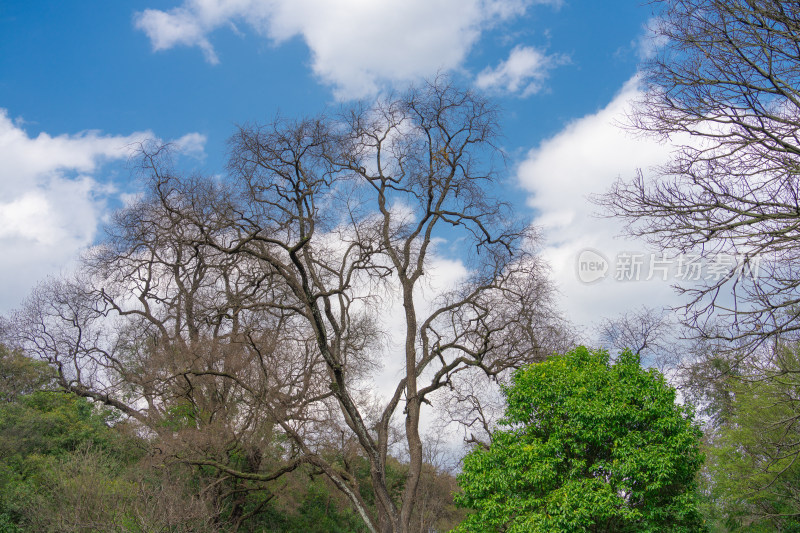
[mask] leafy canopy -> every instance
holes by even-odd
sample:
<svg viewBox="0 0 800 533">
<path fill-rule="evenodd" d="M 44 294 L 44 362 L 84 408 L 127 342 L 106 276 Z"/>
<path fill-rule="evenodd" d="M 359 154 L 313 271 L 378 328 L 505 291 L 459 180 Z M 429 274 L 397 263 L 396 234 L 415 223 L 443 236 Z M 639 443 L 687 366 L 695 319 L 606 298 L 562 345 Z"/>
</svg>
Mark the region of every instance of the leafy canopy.
<svg viewBox="0 0 800 533">
<path fill-rule="evenodd" d="M 612 363 L 607 352 L 580 348 L 519 370 L 504 392 L 508 403 L 501 430 L 494 432 L 489 449 L 478 447 L 466 456 L 459 481 L 464 493 L 457 495 L 457 503 L 475 510 L 455 531 L 463 532 L 637 531 L 705 531 L 697 509 L 695 477 L 704 459 L 699 450 L 700 431 L 693 422 L 691 410 L 675 403 L 675 391 L 656 370 L 642 370 L 638 356 L 626 350 Z"/>
<path fill-rule="evenodd" d="M 709 449 L 708 471 L 711 488 L 710 494 L 729 531 L 800 531 L 800 436 L 798 424 L 800 409 L 800 348 L 796 345 L 778 346 L 768 364 L 741 366 L 742 375 L 731 378 L 724 384 L 730 392 L 729 415 L 714 432 Z"/>
</svg>

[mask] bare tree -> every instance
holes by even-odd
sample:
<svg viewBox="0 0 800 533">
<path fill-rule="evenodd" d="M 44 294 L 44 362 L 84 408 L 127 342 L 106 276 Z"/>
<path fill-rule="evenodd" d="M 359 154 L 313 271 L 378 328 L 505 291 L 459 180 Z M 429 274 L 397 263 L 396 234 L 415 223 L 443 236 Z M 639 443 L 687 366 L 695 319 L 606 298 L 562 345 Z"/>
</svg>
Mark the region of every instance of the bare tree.
<svg viewBox="0 0 800 533">
<path fill-rule="evenodd" d="M 316 349 L 325 364 L 329 389 L 335 398 L 344 423 L 370 465 L 372 488 L 376 498 L 377 516 L 371 516 L 351 478 L 331 463 L 318 463 L 374 531 L 409 531 L 422 468 L 421 410 L 429 397 L 459 374 L 476 368 L 491 375 L 547 355 L 547 336 L 555 329 L 549 290 L 539 261 L 530 253 L 527 228 L 514 223 L 506 205 L 491 199 L 488 187 L 494 180 L 495 109 L 474 95 L 437 82 L 374 106 L 354 108 L 334 120 L 326 118 L 243 127 L 231 142 L 231 181 L 215 188 L 210 182 L 176 179 L 153 165 L 155 195 L 171 213 L 193 223 L 202 243 L 223 253 L 253 261 L 283 289 L 287 299 L 267 303 L 304 321 L 316 339 Z M 402 368 L 401 379 L 386 394 L 382 408 L 369 419 L 358 399 L 358 318 L 377 316 L 385 302 L 395 299 L 402 305 L 402 331 L 398 349 L 385 355 Z M 423 299 L 422 276 L 432 275 L 437 240 L 455 241 L 461 238 L 470 276 L 432 302 Z M 410 463 L 400 504 L 392 498 L 385 476 L 392 419 L 401 416 Z M 307 458 L 314 455 L 314 448 L 303 434 L 283 426 Z"/>
<path fill-rule="evenodd" d="M 800 234 L 800 135 L 800 5 L 792 2 L 750 0 L 662 0 L 663 13 L 655 27 L 655 37 L 663 46 L 643 70 L 646 94 L 630 117 L 634 129 L 670 141 L 678 145 L 671 160 L 652 181 L 641 176 L 629 183 L 619 182 L 598 201 L 629 221 L 628 233 L 648 238 L 657 247 L 674 253 L 697 254 L 709 262 L 718 262 L 721 253 L 737 258 L 726 276 L 683 287 L 689 302 L 685 319 L 701 336 L 731 343 L 741 353 L 750 353 L 766 341 L 796 338 L 800 328 L 800 282 L 798 238 Z"/>
<path fill-rule="evenodd" d="M 670 378 L 675 377 L 676 372 L 680 373 L 683 367 L 694 362 L 696 342 L 687 339 L 687 333 L 673 314 L 671 310 L 643 307 L 625 312 L 613 318 L 603 318 L 596 329 L 600 344 L 607 349 L 617 352 L 628 349 L 641 357 L 643 364 L 656 367 L 661 373 Z"/>
<path fill-rule="evenodd" d="M 643 355 L 652 350 L 660 350 L 665 337 L 669 332 L 669 326 L 665 311 L 643 307 L 640 309 L 625 313 L 614 319 L 607 318 L 603 319 L 599 327 L 600 340 L 603 345 L 615 350 L 629 349 L 634 353 Z"/>
<path fill-rule="evenodd" d="M 680 287 L 688 299 L 683 321 L 694 330 L 697 342 L 686 351 L 694 357 L 680 372 L 684 397 L 696 405 L 707 420 L 708 440 L 716 447 L 719 434 L 740 432 L 731 449 L 748 461 L 741 472 L 748 483 L 736 484 L 730 463 L 720 474 L 721 486 L 735 487 L 735 501 L 748 500 L 757 492 L 780 491 L 792 473 L 759 466 L 760 457 L 779 457 L 794 462 L 796 451 L 768 432 L 790 435 L 796 420 L 795 402 L 781 399 L 759 413 L 759 403 L 747 399 L 752 390 L 762 401 L 788 381 L 776 359 L 787 347 L 796 345 L 800 331 L 800 174 L 800 5 L 795 2 L 751 0 L 664 0 L 656 3 L 665 9 L 654 31 L 663 45 L 644 70 L 645 94 L 630 119 L 634 129 L 677 145 L 671 159 L 652 180 L 641 175 L 631 183 L 618 182 L 599 202 L 627 220 L 630 234 L 644 237 L 667 253 L 695 255 L 710 264 L 719 263 L 720 253 L 737 259 L 727 275 Z M 752 448 L 744 434 L 755 434 L 760 447 Z M 769 412 L 780 413 L 778 422 L 765 416 Z M 786 492 L 776 497 L 783 503 L 791 501 Z M 769 514 L 775 510 L 761 510 L 754 514 Z"/>
<path fill-rule="evenodd" d="M 276 440 L 276 421 L 303 427 L 310 418 L 328 423 L 324 400 L 333 396 L 324 384 L 322 363 L 309 335 L 294 325 L 291 316 L 277 314 L 259 301 L 278 302 L 281 297 L 272 285 L 246 261 L 239 262 L 208 247 L 187 244 L 184 227 L 156 204 L 144 201 L 119 213 L 109 229 L 109 240 L 86 255 L 80 275 L 73 279 L 51 280 L 40 285 L 12 318 L 9 331 L 15 345 L 54 366 L 60 388 L 114 406 L 136 421 L 153 437 L 162 461 L 214 466 L 220 474 L 199 491 L 215 503 L 209 507 L 220 514 L 227 505 L 226 518 L 237 527 L 248 518 L 243 508 L 248 492 L 268 490 L 269 482 L 311 461 L 292 450 L 285 451 Z M 234 468 L 237 477 L 225 472 Z"/>
<path fill-rule="evenodd" d="M 337 115 L 241 127 L 230 143 L 229 178 L 222 180 L 179 176 L 161 148 L 143 150 L 142 164 L 150 183 L 142 201 L 118 214 L 107 243 L 86 258 L 85 277 L 65 299 L 63 288 L 36 299 L 16 318 L 25 348 L 56 365 L 64 388 L 115 405 L 156 432 L 181 462 L 216 468 L 221 478 L 238 480 L 230 492 L 267 488 L 268 483 L 302 464 L 325 476 L 345 495 L 371 531 L 408 532 L 419 528 L 428 510 L 414 510 L 423 476 L 422 411 L 461 378 L 475 373 L 493 377 L 549 355 L 568 335 L 555 309 L 545 267 L 535 255 L 536 235 L 492 195 L 500 153 L 495 146 L 497 110 L 476 95 L 439 80 L 368 106 L 356 106 Z M 387 463 L 399 448 L 409 459 L 400 498 L 387 481 Z M 353 464 L 366 459 L 374 506 L 366 505 Z M 399 370 L 392 386 L 377 391 L 374 371 L 382 366 Z M 233 443 L 253 451 L 244 464 L 225 455 Z M 260 457 L 278 434 L 286 444 L 267 461 Z M 447 258 L 444 242 L 458 247 L 456 258 Z M 455 277 L 447 265 L 457 266 L 464 274 Z M 445 287 L 436 279 L 453 278 Z"/>
</svg>

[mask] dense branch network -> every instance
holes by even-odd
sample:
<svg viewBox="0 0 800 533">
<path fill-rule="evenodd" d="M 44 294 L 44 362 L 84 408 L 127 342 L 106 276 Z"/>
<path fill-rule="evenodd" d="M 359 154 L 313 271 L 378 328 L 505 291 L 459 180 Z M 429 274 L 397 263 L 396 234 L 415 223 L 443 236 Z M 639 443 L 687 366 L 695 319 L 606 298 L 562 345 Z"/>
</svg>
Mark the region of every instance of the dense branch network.
<svg viewBox="0 0 800 533">
<path fill-rule="evenodd" d="M 243 490 L 256 489 L 304 464 L 324 474 L 348 499 L 371 531 L 412 531 L 425 451 L 420 428 L 423 407 L 439 401 L 449 389 L 469 409 L 476 401 L 463 385 L 478 376 L 503 376 L 508 370 L 542 358 L 566 344 L 563 325 L 554 307 L 544 265 L 534 254 L 535 236 L 489 193 L 495 177 L 496 110 L 474 94 L 440 80 L 369 106 L 357 106 L 332 117 L 242 126 L 230 142 L 229 176 L 223 181 L 177 175 L 162 148 L 144 150 L 142 160 L 149 186 L 141 201 L 118 214 L 106 243 L 87 256 L 84 280 L 41 288 L 41 298 L 18 316 L 25 346 L 58 367 L 66 388 L 120 407 L 172 446 L 174 458 L 191 464 L 209 466 L 239 481 Z M 448 287 L 434 287 L 442 242 L 459 243 L 465 275 Z M 390 453 L 406 452 L 408 464 L 402 495 L 394 495 L 386 474 Z M 353 469 L 356 456 L 367 460 L 374 507 L 367 505 Z M 397 381 L 385 390 L 375 390 L 375 373 L 382 365 L 398 369 Z"/>
<path fill-rule="evenodd" d="M 630 120 L 633 128 L 676 144 L 672 158 L 653 180 L 640 175 L 633 182 L 619 182 L 600 201 L 611 213 L 630 220 L 629 233 L 645 237 L 662 249 L 678 253 L 696 253 L 710 261 L 722 252 L 738 259 L 728 276 L 698 285 L 681 287 L 689 297 L 687 320 L 704 338 L 715 338 L 748 353 L 769 341 L 795 339 L 800 331 L 800 277 L 797 242 L 800 237 L 800 136 L 800 7 L 792 2 L 699 0 L 670 0 L 659 3 L 665 10 L 656 26 L 656 38 L 665 43 L 644 71 L 645 96 L 638 103 Z"/>
</svg>

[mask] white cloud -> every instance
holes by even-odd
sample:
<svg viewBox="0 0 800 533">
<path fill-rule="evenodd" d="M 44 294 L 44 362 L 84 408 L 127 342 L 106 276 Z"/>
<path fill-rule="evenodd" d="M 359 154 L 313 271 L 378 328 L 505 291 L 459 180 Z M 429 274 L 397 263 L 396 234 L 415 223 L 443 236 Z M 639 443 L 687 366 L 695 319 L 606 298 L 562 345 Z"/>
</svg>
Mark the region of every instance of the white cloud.
<svg viewBox="0 0 800 533">
<path fill-rule="evenodd" d="M 512 49 L 507 60 L 503 61 L 495 68 L 487 67 L 476 77 L 476 84 L 480 89 L 500 91 L 511 93 L 519 93 L 524 97 L 536 93 L 542 88 L 542 84 L 552 68 L 567 61 L 566 56 L 554 55 L 547 55 L 542 51 L 534 48 L 519 45 Z"/>
<path fill-rule="evenodd" d="M 127 159 L 139 143 L 155 137 L 151 132 L 138 132 L 127 136 L 107 135 L 92 131 L 71 135 L 52 136 L 44 132 L 33 138 L 10 119 L 6 110 L 0 108 L 0 200 L 0 276 L 4 281 L 0 289 L 0 313 L 17 305 L 37 281 L 50 274 L 56 273 L 73 259 L 79 250 L 93 242 L 99 225 L 106 212 L 106 201 L 116 192 L 111 184 L 96 175 L 104 162 Z M 204 137 L 190 133 L 175 142 L 178 146 L 195 154 L 202 150 Z"/>
<path fill-rule="evenodd" d="M 458 67 L 483 32 L 499 21 L 522 15 L 530 4 L 560 5 L 561 0 L 315 0 L 184 0 L 182 4 L 167 11 L 148 9 L 135 15 L 135 25 L 147 34 L 155 51 L 180 45 L 200 47 L 211 64 L 219 61 L 208 36 L 218 28 L 242 22 L 278 44 L 301 35 L 312 53 L 312 70 L 323 82 L 333 85 L 337 96 L 342 99 L 362 97 L 376 92 L 382 84 L 403 82 Z"/>
<path fill-rule="evenodd" d="M 205 145 L 207 140 L 206 136 L 196 132 L 186 134 L 179 138 L 171 142 L 171 144 L 179 153 L 193 157 L 197 159 L 203 159 L 205 156 Z"/>
<path fill-rule="evenodd" d="M 639 168 L 645 171 L 667 161 L 673 146 L 634 136 L 618 127 L 617 123 L 623 120 L 633 100 L 640 96 L 636 79 L 631 79 L 605 108 L 572 122 L 559 133 L 529 152 L 518 168 L 518 180 L 531 193 L 529 204 L 537 210 L 535 223 L 543 226 L 548 243 L 545 253 L 563 296 L 563 304 L 569 317 L 578 323 L 588 326 L 603 316 L 612 316 L 645 304 L 652 307 L 675 305 L 678 301 L 668 282 L 652 281 L 625 282 L 613 280 L 615 258 L 619 252 L 649 252 L 643 243 L 616 239 L 623 229 L 622 222 L 615 219 L 599 219 L 591 215 L 600 209 L 588 201 L 588 195 L 605 192 L 617 178 L 632 179 Z M 601 252 L 611 263 L 608 277 L 593 284 L 581 283 L 577 275 L 577 256 L 587 247 Z M 646 264 L 641 276 L 648 277 Z"/>
<path fill-rule="evenodd" d="M 665 36 L 660 34 L 658 27 L 661 22 L 658 18 L 651 18 L 645 23 L 642 35 L 632 45 L 637 52 L 640 60 L 646 60 L 654 58 L 660 49 L 667 44 L 668 40 Z"/>
</svg>

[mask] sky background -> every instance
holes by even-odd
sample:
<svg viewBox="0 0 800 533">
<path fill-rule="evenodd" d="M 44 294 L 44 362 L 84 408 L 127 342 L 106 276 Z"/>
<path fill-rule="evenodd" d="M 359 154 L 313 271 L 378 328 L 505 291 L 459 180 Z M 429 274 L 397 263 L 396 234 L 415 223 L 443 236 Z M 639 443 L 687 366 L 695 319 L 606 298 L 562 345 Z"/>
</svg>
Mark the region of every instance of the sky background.
<svg viewBox="0 0 800 533">
<path fill-rule="evenodd" d="M 224 173 L 226 142 L 237 124 L 313 114 L 330 107 L 375 95 L 444 72 L 459 83 L 484 92 L 503 108 L 503 147 L 509 156 L 506 176 L 497 192 L 514 203 L 518 213 L 544 229 L 546 256 L 567 317 L 583 327 L 641 305 L 659 307 L 677 302 L 669 282 L 615 281 L 614 259 L 620 251 L 649 252 L 644 245 L 613 238 L 622 230 L 619 221 L 593 218 L 587 195 L 604 192 L 617 177 L 628 179 L 667 159 L 671 146 L 632 137 L 617 126 L 638 94 L 637 71 L 652 47 L 646 27 L 654 17 L 651 6 L 629 1 L 563 0 L 177 0 L 81 1 L 1 0 L 0 5 L 0 277 L 0 314 L 17 307 L 39 279 L 64 271 L 82 249 L 96 242 L 110 213 L 139 190 L 129 159 L 133 145 L 147 139 L 175 142 L 181 152 L 181 168 L 208 174 Z M 609 259 L 608 277 L 590 285 L 579 281 L 576 271 L 577 254 L 589 247 Z"/>
</svg>

